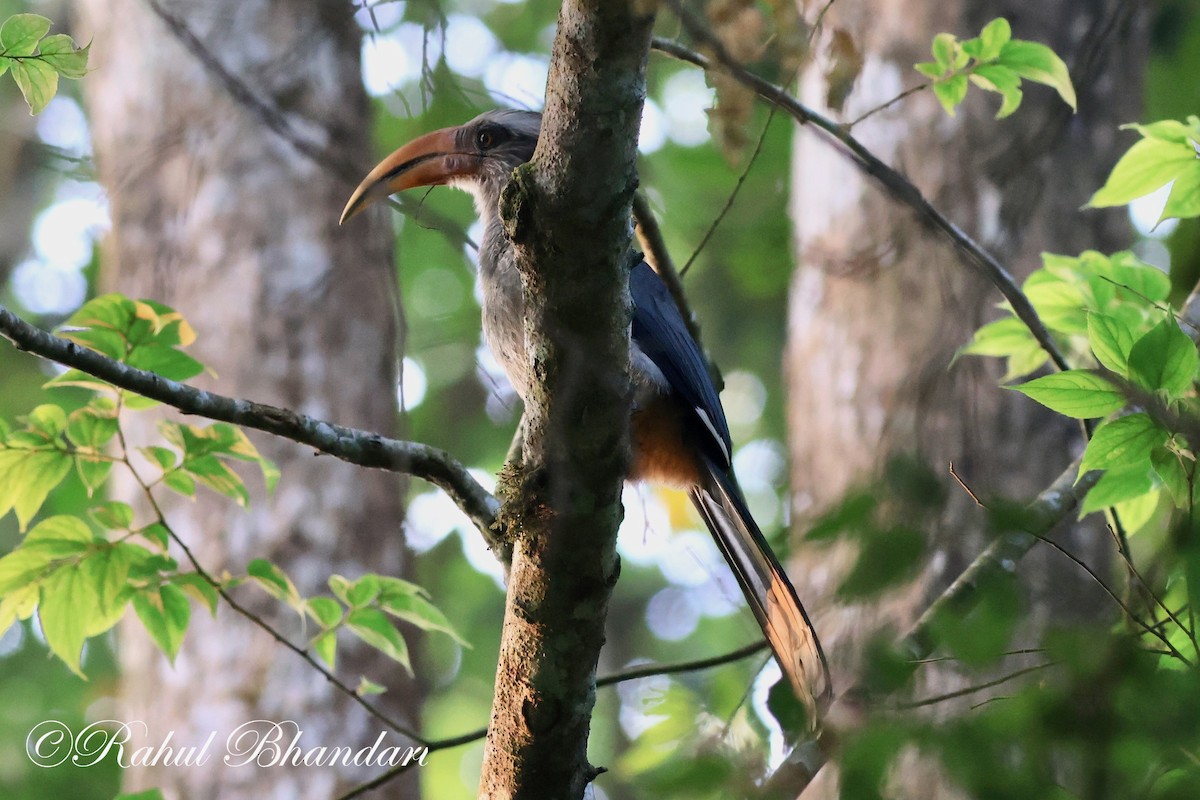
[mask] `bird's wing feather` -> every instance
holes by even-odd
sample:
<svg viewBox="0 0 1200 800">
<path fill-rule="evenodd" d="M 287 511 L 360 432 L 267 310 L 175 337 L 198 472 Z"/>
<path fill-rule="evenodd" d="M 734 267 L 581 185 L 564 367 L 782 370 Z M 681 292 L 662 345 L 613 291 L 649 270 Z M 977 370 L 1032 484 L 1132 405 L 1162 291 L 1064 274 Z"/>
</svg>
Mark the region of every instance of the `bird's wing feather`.
<svg viewBox="0 0 1200 800">
<path fill-rule="evenodd" d="M 727 469 L 730 465 L 731 441 L 727 423 L 717 392 L 700 349 L 688 331 L 677 305 L 660 277 L 642 260 L 633 268 L 630 278 L 630 289 L 634 307 L 632 326 L 632 340 L 663 374 L 679 401 L 692 412 L 691 428 L 706 435 L 702 438 L 704 454 Z"/>
</svg>

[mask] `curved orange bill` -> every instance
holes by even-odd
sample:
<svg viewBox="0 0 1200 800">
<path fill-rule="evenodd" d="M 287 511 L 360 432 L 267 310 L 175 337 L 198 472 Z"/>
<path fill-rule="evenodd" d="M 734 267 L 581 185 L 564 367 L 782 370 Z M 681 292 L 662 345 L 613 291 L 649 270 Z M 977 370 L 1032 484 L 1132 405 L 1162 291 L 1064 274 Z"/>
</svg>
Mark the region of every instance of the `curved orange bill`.
<svg viewBox="0 0 1200 800">
<path fill-rule="evenodd" d="M 479 156 L 458 151 L 458 127 L 437 130 L 416 139 L 401 147 L 378 164 L 364 179 L 354 191 L 343 211 L 339 223 L 343 223 L 380 199 L 410 188 L 445 184 L 455 177 L 473 174 L 478 171 Z"/>
</svg>

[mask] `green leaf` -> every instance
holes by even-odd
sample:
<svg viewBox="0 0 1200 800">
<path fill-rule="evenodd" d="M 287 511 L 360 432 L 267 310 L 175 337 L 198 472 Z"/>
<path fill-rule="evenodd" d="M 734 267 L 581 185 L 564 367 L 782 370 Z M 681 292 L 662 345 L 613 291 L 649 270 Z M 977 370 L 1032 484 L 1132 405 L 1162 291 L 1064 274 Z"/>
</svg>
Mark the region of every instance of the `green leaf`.
<svg viewBox="0 0 1200 800">
<path fill-rule="evenodd" d="M 336 639 L 337 633 L 336 629 L 330 629 L 324 631 L 314 638 L 311 645 L 316 655 L 332 669 L 336 669 L 336 662 L 337 644 Z"/>
<path fill-rule="evenodd" d="M 1024 290 L 1046 325 L 1051 330 L 1072 335 L 1085 333 L 1087 329 L 1085 299 L 1081 288 L 1073 282 L 1061 278 L 1049 272 L 1038 272 L 1031 275 L 1024 284 Z"/>
<path fill-rule="evenodd" d="M 346 594 L 346 598 L 349 605 L 356 608 L 368 606 L 379 594 L 382 588 L 378 576 L 372 574 L 368 574 L 361 577 L 348 587 Z"/>
<path fill-rule="evenodd" d="M 922 62 L 914 65 L 914 68 L 923 75 L 927 77 L 935 80 L 939 78 L 944 74 L 945 70 L 937 64 L 933 62 Z"/>
<path fill-rule="evenodd" d="M 197 457 L 186 457 L 181 468 L 203 485 L 216 492 L 232 499 L 240 506 L 246 507 L 249 503 L 249 493 L 243 480 L 224 462 L 211 454 Z"/>
<path fill-rule="evenodd" d="M 50 649 L 74 672 L 82 678 L 86 678 L 80 667 L 81 650 L 94 617 L 100 613 L 99 599 L 95 585 L 84 572 L 78 563 L 56 571 L 42 583 L 38 615 L 45 638 Z"/>
<path fill-rule="evenodd" d="M 17 620 L 29 619 L 36 609 L 40 591 L 40 584 L 34 583 L 4 594 L 0 602 L 0 635 L 4 634 Z"/>
<path fill-rule="evenodd" d="M 25 536 L 25 546 L 35 543 L 40 543 L 49 541 L 62 542 L 72 542 L 85 547 L 96 541 L 91 531 L 83 520 L 77 517 L 66 515 L 56 515 L 40 522 Z"/>
<path fill-rule="evenodd" d="M 1168 198 L 1160 217 L 1159 222 L 1169 218 L 1189 218 L 1200 216 L 1200 160 L 1194 160 L 1189 167 L 1176 177 Z"/>
<path fill-rule="evenodd" d="M 1011 38 L 1011 28 L 1009 22 L 1003 18 L 997 18 L 988 23 L 982 30 L 978 39 L 980 44 L 978 52 L 973 54 L 979 61 L 988 61 L 999 56 L 1004 46 Z"/>
<path fill-rule="evenodd" d="M 1006 362 L 1006 371 L 1001 382 L 1007 382 L 1022 378 L 1038 370 L 1049 361 L 1049 354 L 1037 342 L 1032 342 L 1025 348 L 1009 356 Z"/>
<path fill-rule="evenodd" d="M 1154 516 L 1164 492 L 1161 487 L 1157 487 L 1152 491 L 1132 499 L 1118 503 L 1113 508 L 1127 532 L 1132 535 L 1144 527 Z"/>
<path fill-rule="evenodd" d="M 1038 346 L 1027 326 L 1016 317 L 1007 317 L 985 325 L 975 332 L 971 342 L 959 350 L 960 355 L 1007 356 L 1026 350 L 1032 344 Z"/>
<path fill-rule="evenodd" d="M 1118 161 L 1105 183 L 1086 204 L 1086 209 L 1124 205 L 1150 193 L 1195 167 L 1197 161 L 1195 152 L 1190 145 L 1173 143 L 1157 139 L 1143 139 L 1132 146 Z"/>
<path fill-rule="evenodd" d="M 1129 363 L 1130 378 L 1141 387 L 1150 391 L 1165 391 L 1172 398 L 1178 397 L 1190 389 L 1200 364 L 1195 345 L 1182 331 L 1173 316 L 1169 314 L 1161 322 L 1135 342 L 1130 352 Z"/>
<path fill-rule="evenodd" d="M 1190 487 L 1188 475 L 1178 455 L 1165 447 L 1158 447 L 1151 453 L 1151 463 L 1156 475 L 1169 492 L 1177 508 L 1186 508 L 1190 498 Z"/>
<path fill-rule="evenodd" d="M 87 549 L 87 545 L 65 540 L 46 540 L 33 544 L 25 544 L 0 559 L 0 596 L 24 588 L 44 579 L 58 569 L 61 563 L 72 557 L 77 557 Z"/>
<path fill-rule="evenodd" d="M 350 581 L 340 574 L 334 574 L 329 577 L 327 582 L 330 588 L 338 599 L 348 606 L 354 605 L 349 600 Z"/>
<path fill-rule="evenodd" d="M 305 603 L 296 587 L 289 577 L 276 565 L 265 559 L 258 558 L 251 561 L 247 569 L 249 576 L 260 586 L 275 598 L 285 603 L 303 615 L 305 612 Z"/>
<path fill-rule="evenodd" d="M 17 515 L 19 527 L 23 531 L 41 507 L 49 493 L 69 474 L 73 461 L 71 456 L 60 450 L 29 450 L 12 449 L 0 451 L 0 516 L 6 514 L 11 507 Z"/>
<path fill-rule="evenodd" d="M 1002 64 L 1009 67 L 1025 78 L 1054 88 L 1060 96 L 1074 111 L 1077 107 L 1076 96 L 1067 67 L 1051 48 L 1039 43 L 1021 40 L 1009 40 L 1003 44 L 997 60 Z"/>
<path fill-rule="evenodd" d="M 158 374 L 170 380 L 183 381 L 200 374 L 204 371 L 204 365 L 186 353 L 172 347 L 156 343 L 137 345 L 128 355 L 127 363 L 131 366 Z"/>
<path fill-rule="evenodd" d="M 1090 470 L 1105 469 L 1139 463 L 1143 468 L 1149 463 L 1151 452 L 1167 443 L 1170 434 L 1155 423 L 1146 413 L 1134 413 L 1105 422 L 1096 429 L 1084 452 L 1079 469 L 1080 477 Z"/>
<path fill-rule="evenodd" d="M 1170 278 L 1165 272 L 1140 260 L 1134 254 L 1123 250 L 1106 260 L 1107 277 L 1115 283 L 1118 292 L 1130 299 L 1143 304 L 1148 300 L 1152 302 L 1162 302 L 1168 299 L 1171 289 Z M 1121 292 L 1121 288 L 1127 288 L 1128 292 Z M 1131 298 L 1129 293 L 1135 293 Z"/>
<path fill-rule="evenodd" d="M 134 519 L 134 511 L 129 504 L 117 501 L 106 501 L 88 510 L 89 516 L 100 526 L 109 530 L 130 530 Z"/>
<path fill-rule="evenodd" d="M 1117 318 L 1103 314 L 1093 312 L 1088 314 L 1088 334 L 1090 347 L 1101 365 L 1123 377 L 1128 377 L 1128 357 L 1134 343 L 1134 332 L 1123 322 Z"/>
<path fill-rule="evenodd" d="M 1088 493 L 1080 509 L 1080 518 L 1091 512 L 1100 511 L 1113 505 L 1139 497 L 1154 490 L 1154 483 L 1151 477 L 1151 470 L 1147 464 L 1135 464 L 1107 470 Z"/>
<path fill-rule="evenodd" d="M 937 98 L 948 115 L 953 116 L 957 115 L 955 109 L 964 99 L 968 89 L 968 80 L 966 76 L 960 74 L 934 83 L 932 87 Z"/>
<path fill-rule="evenodd" d="M 372 608 L 362 608 L 351 611 L 347 619 L 346 626 L 356 635 L 365 642 L 404 666 L 411 676 L 412 672 L 406 643 L 399 632 L 383 612 Z"/>
<path fill-rule="evenodd" d="M 130 548 L 136 547 L 123 542 L 121 546 L 104 547 L 81 562 L 82 569 L 94 586 L 100 610 L 102 614 L 111 614 L 124 608 L 126 600 L 121 597 L 127 586 L 129 572 L 133 559 Z M 90 636 L 103 631 L 93 631 Z"/>
<path fill-rule="evenodd" d="M 360 697 L 378 695 L 386 692 L 386 687 L 371 681 L 364 676 L 360 678 L 360 681 L 354 692 Z"/>
<path fill-rule="evenodd" d="M 52 24 L 50 19 L 36 14 L 17 14 L 7 19 L 0 28 L 0 52 L 8 56 L 29 56 L 36 52 L 38 43 L 48 32 Z"/>
<path fill-rule="evenodd" d="M 471 646 L 454 628 L 440 609 L 418 594 L 391 592 L 385 592 L 380 595 L 379 602 L 380 608 L 392 616 L 406 621 L 423 630 L 443 632 L 465 647 Z"/>
<path fill-rule="evenodd" d="M 135 611 L 155 643 L 173 664 L 183 640 L 190 618 L 190 606 L 186 596 L 180 588 L 171 584 L 165 584 L 157 588 L 148 588 L 134 595 L 133 602 Z"/>
<path fill-rule="evenodd" d="M 158 545 L 161 550 L 166 550 L 168 546 L 170 538 L 170 532 L 162 523 L 154 522 L 138 530 L 137 533 L 148 540 Z"/>
<path fill-rule="evenodd" d="M 115 392 L 114 387 L 102 381 L 75 369 L 68 369 L 63 373 L 52 378 L 43 384 L 43 388 L 78 387 L 98 392 Z"/>
<path fill-rule="evenodd" d="M 911 577 L 917 569 L 925 552 L 924 537 L 919 531 L 903 528 L 879 532 L 865 538 L 861 543 L 859 554 L 855 565 L 839 586 L 837 592 L 839 597 L 846 600 L 860 599 L 873 596 Z"/>
<path fill-rule="evenodd" d="M 219 605 L 220 595 L 215 586 L 199 574 L 194 572 L 177 574 L 171 578 L 171 582 L 207 607 L 211 614 L 215 619 Z"/>
<path fill-rule="evenodd" d="M 48 63 L 34 59 L 27 59 L 23 61 L 12 63 L 9 69 L 24 97 L 32 115 L 40 113 L 54 96 L 57 91 L 59 75 Z"/>
<path fill-rule="evenodd" d="M 1023 97 L 1020 87 L 1020 78 L 1017 73 L 1008 67 L 998 64 L 978 66 L 969 77 L 971 82 L 986 90 L 1001 94 L 1003 98 L 1003 103 L 996 116 L 997 119 L 1009 116 L 1018 108 Z"/>
<path fill-rule="evenodd" d="M 1103 417 L 1120 409 L 1125 403 L 1123 395 L 1110 383 L 1102 377 L 1092 372 L 1083 370 L 1070 370 L 1045 376 L 1012 388 L 1053 410 L 1068 417 L 1082 419 Z"/>
<path fill-rule="evenodd" d="M 59 406 L 52 404 L 43 404 L 36 407 L 27 415 L 23 419 L 30 429 L 42 433 L 47 440 L 53 440 L 63 433 L 67 427 L 67 416 L 65 411 Z"/>
<path fill-rule="evenodd" d="M 859 533 L 871 529 L 878 501 L 873 494 L 866 492 L 852 492 L 842 499 L 841 503 L 814 521 L 804 536 L 805 541 L 835 541 L 844 533 Z"/>
<path fill-rule="evenodd" d="M 76 410 L 66 420 L 66 435 L 78 447 L 86 447 L 98 451 L 106 445 L 117 432 L 118 426 L 115 404 L 108 408 L 102 403 L 98 405 L 94 403 Z"/>
<path fill-rule="evenodd" d="M 135 307 L 133 301 L 119 294 L 109 293 L 92 299 L 83 305 L 67 319 L 59 329 L 61 336 L 69 328 L 105 328 L 117 331 L 125 331 L 129 329 L 135 317 Z"/>
<path fill-rule="evenodd" d="M 117 331 L 99 328 L 101 329 L 85 329 L 65 331 L 60 333 L 61 337 L 82 346 L 100 353 L 115 360 L 125 361 L 127 344 L 123 335 Z M 98 382 L 98 379 L 90 378 L 89 381 Z M 52 379 L 47 385 L 54 383 Z"/>
<path fill-rule="evenodd" d="M 80 79 L 86 75 L 90 44 L 82 48 L 78 48 L 75 42 L 70 36 L 63 34 L 55 34 L 42 40 L 39 49 L 40 58 L 55 69 L 61 76 L 72 79 Z"/>
<path fill-rule="evenodd" d="M 195 492 L 195 480 L 188 474 L 184 472 L 176 470 L 164 474 L 163 479 L 163 483 L 169 488 L 176 492 L 185 496 L 194 496 Z"/>
<path fill-rule="evenodd" d="M 342 621 L 343 613 L 342 606 L 336 601 L 327 597 L 313 597 L 306 600 L 306 609 L 309 615 L 323 628 L 331 628 L 336 626 Z"/>
<path fill-rule="evenodd" d="M 952 68 L 957 58 L 956 52 L 958 48 L 956 37 L 948 33 L 938 33 L 932 41 L 931 51 L 937 65 L 946 70 Z"/>
<path fill-rule="evenodd" d="M 178 462 L 178 457 L 175 451 L 169 448 L 156 446 L 140 447 L 138 451 L 157 466 L 161 470 L 165 472 L 175 468 Z"/>
<path fill-rule="evenodd" d="M 1192 141 L 1196 141 L 1200 135 L 1200 131 L 1178 120 L 1162 120 L 1151 123 L 1145 124 L 1132 124 L 1122 125 L 1121 129 L 1133 129 L 1140 133 L 1143 137 L 1159 139 L 1178 144 L 1186 144 Z"/>
</svg>

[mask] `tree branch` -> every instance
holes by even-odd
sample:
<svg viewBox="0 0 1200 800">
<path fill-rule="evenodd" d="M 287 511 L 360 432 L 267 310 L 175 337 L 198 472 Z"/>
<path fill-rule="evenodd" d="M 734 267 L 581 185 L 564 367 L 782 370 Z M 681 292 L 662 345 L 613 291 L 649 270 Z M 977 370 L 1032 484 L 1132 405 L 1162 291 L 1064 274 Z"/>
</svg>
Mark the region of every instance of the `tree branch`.
<svg viewBox="0 0 1200 800">
<path fill-rule="evenodd" d="M 292 440 L 356 465 L 410 474 L 424 479 L 444 490 L 479 529 L 495 552 L 502 543 L 493 528 L 499 502 L 472 477 L 466 467 L 444 451 L 419 443 L 391 439 L 375 433 L 337 425 L 288 410 L 242 399 L 231 398 L 201 390 L 119 362 L 41 330 L 23 320 L 4 306 L 0 306 L 0 334 L 22 350 L 86 373 L 114 385 L 176 408 L 181 412 L 251 428 Z"/>
<path fill-rule="evenodd" d="M 674 41 L 656 37 L 652 44 L 653 49 L 708 71 L 722 70 L 752 90 L 762 99 L 781 108 L 801 124 L 813 126 L 866 175 L 872 178 L 896 201 L 911 208 L 923 224 L 949 241 L 964 260 L 998 289 L 1058 368 L 1065 370 L 1069 365 L 1033 307 L 1012 276 L 992 255 L 933 206 L 913 183 L 873 154 L 844 127 L 804 105 L 782 88 L 753 74 L 729 55 L 718 39 L 690 12 L 677 0 L 669 1 L 691 37 L 713 52 L 716 62 Z"/>
</svg>

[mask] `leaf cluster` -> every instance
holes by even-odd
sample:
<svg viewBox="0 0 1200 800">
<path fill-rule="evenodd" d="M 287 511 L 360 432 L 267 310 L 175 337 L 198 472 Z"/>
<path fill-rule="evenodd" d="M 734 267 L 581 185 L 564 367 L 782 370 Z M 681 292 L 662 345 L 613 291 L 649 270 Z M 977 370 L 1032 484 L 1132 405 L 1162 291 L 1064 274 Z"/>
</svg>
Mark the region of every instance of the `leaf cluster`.
<svg viewBox="0 0 1200 800">
<path fill-rule="evenodd" d="M 949 33 L 940 33 L 934 38 L 931 50 L 934 61 L 915 64 L 915 69 L 932 80 L 933 91 L 948 115 L 954 116 L 957 107 L 965 98 L 970 84 L 1002 96 L 1002 103 L 996 118 L 1005 118 L 1015 112 L 1023 100 L 1022 79 L 1051 86 L 1072 109 L 1076 109 L 1076 95 L 1067 67 L 1055 52 L 1044 44 L 1012 38 L 1009 22 L 1001 17 L 986 24 L 978 37 L 963 41 Z"/>
<path fill-rule="evenodd" d="M 159 404 L 72 369 L 47 380 L 46 389 L 83 388 L 92 393 L 84 406 L 71 411 L 55 402 L 39 405 L 12 427 L 0 419 L 0 517 L 13 510 L 25 538 L 0 561 L 0 632 L 36 613 L 51 651 L 82 677 L 80 658 L 84 640 L 110 630 L 131 606 L 156 644 L 172 661 L 178 652 L 190 620 L 190 596 L 215 615 L 223 593 L 248 580 L 316 622 L 320 630 L 309 644 L 332 668 L 336 661 L 336 632 L 343 628 L 409 668 L 407 645 L 391 619 L 404 620 L 424 630 L 442 631 L 465 644 L 421 587 L 390 576 L 366 575 L 353 582 L 335 575 L 328 581 L 334 597 L 303 598 L 281 568 L 261 558 L 249 563 L 247 576 L 214 578 L 198 567 L 184 572 L 169 551 L 175 536 L 152 495 L 158 486 L 191 498 L 200 485 L 247 507 L 250 496 L 244 479 L 231 465 L 241 461 L 257 466 L 269 491 L 280 478 L 276 466 L 260 454 L 241 429 L 229 424 L 191 425 L 164 419 L 157 424 L 161 442 L 132 449 L 122 431 L 122 412 L 150 409 Z M 182 349 L 194 342 L 195 332 L 178 313 L 161 304 L 110 294 L 90 300 L 61 326 L 60 336 L 118 361 L 175 380 L 186 380 L 204 371 L 204 366 Z M 58 515 L 29 527 L 53 490 L 75 471 L 90 497 L 101 489 L 115 465 L 127 469 L 151 500 L 152 519 L 135 524 L 135 509 L 125 502 L 98 502 L 83 516 Z M 368 693 L 381 690 L 365 678 L 358 691 Z M 136 452 L 141 457 L 136 467 L 130 457 Z"/>
<path fill-rule="evenodd" d="M 90 44 L 80 48 L 69 35 L 63 34 L 48 35 L 52 23 L 48 18 L 35 14 L 18 14 L 7 19 L 0 27 L 0 75 L 10 71 L 33 115 L 41 112 L 57 92 L 59 78 L 80 79 L 86 74 Z"/>
<path fill-rule="evenodd" d="M 264 559 L 255 559 L 248 566 L 248 578 L 273 597 L 288 605 L 306 621 L 310 619 L 319 629 L 309 640 L 309 646 L 331 668 L 336 668 L 338 630 L 344 629 L 402 665 L 412 675 L 412 668 L 406 641 L 393 620 L 402 620 L 422 630 L 444 632 L 462 646 L 469 647 L 442 612 L 432 603 L 427 592 L 416 584 L 391 576 L 367 574 L 353 581 L 335 573 L 327 581 L 332 594 L 303 597 L 294 583 L 280 567 Z M 368 680 L 359 687 L 360 694 L 374 694 L 383 690 Z"/>
<path fill-rule="evenodd" d="M 1077 368 L 1036 378 L 1012 387 L 1056 412 L 1076 419 L 1103 419 L 1123 409 L 1128 402 L 1125 384 L 1159 397 L 1164 406 L 1186 416 L 1195 405 L 1194 384 L 1200 364 L 1195 344 L 1181 328 L 1175 313 L 1166 304 L 1170 290 L 1169 276 L 1125 251 L 1108 257 L 1090 250 L 1077 257 L 1044 254 L 1042 268 L 1028 277 L 1023 288 L 1044 322 Z M 1190 508 L 1195 460 L 1177 417 L 1157 419 L 1143 410 L 1106 420 L 1097 427 L 1083 456 L 1079 474 L 1101 469 L 1105 473 L 1084 499 L 1081 514 L 1115 506 L 1126 526 L 1135 530 L 1147 521 L 1165 492 L 1178 508 Z M 1048 359 L 1022 322 L 1011 315 L 982 327 L 960 353 L 1007 358 L 1006 380 L 1020 379 L 1041 368 Z"/>
</svg>

